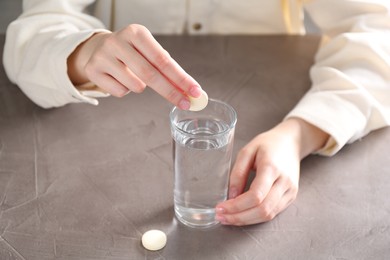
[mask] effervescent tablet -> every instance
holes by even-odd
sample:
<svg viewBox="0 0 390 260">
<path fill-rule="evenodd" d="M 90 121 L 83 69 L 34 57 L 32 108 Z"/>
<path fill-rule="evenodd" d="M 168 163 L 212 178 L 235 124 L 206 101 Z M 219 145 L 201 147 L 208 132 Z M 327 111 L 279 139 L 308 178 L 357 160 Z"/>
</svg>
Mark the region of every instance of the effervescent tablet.
<svg viewBox="0 0 390 260">
<path fill-rule="evenodd" d="M 189 96 L 189 99 L 191 104 L 189 110 L 192 111 L 199 111 L 203 109 L 207 106 L 208 102 L 208 97 L 207 93 L 203 90 L 201 90 L 201 94 L 200 96 L 196 98 Z"/>
<path fill-rule="evenodd" d="M 166 234 L 163 232 L 159 230 L 150 230 L 146 232 L 145 232 L 142 237 L 142 245 L 147 249 L 153 251 L 159 250 L 163 248 L 166 244 L 167 240 Z"/>
</svg>

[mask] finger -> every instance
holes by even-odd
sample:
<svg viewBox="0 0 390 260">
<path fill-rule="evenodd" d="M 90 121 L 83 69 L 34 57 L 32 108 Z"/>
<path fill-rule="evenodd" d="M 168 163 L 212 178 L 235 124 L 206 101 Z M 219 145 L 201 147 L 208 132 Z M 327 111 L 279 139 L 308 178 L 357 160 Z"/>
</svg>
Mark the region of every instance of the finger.
<svg viewBox="0 0 390 260">
<path fill-rule="evenodd" d="M 131 91 L 138 93 L 140 93 L 144 90 L 146 86 L 144 82 L 135 75 L 125 64 L 118 60 L 116 60 L 110 64 L 107 68 L 107 73 L 110 75 Z"/>
<path fill-rule="evenodd" d="M 267 222 L 273 219 L 288 207 L 293 202 L 296 197 L 296 196 L 291 193 L 287 191 L 286 191 L 280 200 L 271 211 L 270 213 L 266 213 L 266 216 L 259 219 L 259 217 L 254 214 L 253 218 L 251 219 L 248 218 L 247 223 L 249 224 L 243 224 L 246 225 Z M 264 210 L 263 213 L 264 215 Z"/>
<path fill-rule="evenodd" d="M 275 207 L 270 211 L 266 212 L 260 207 L 255 207 L 243 212 L 238 213 L 229 215 L 230 214 L 224 215 L 217 215 L 216 219 L 225 225 L 232 225 L 239 226 L 255 224 L 260 223 L 267 222 L 273 219 L 290 205 L 294 201 L 294 197 L 288 195 L 284 195 L 279 201 Z"/>
<path fill-rule="evenodd" d="M 133 37 L 130 39 L 135 48 L 156 68 L 164 75 L 178 88 L 194 97 L 199 97 L 201 93 L 199 84 L 189 75 L 185 72 L 183 68 L 177 64 L 177 63 L 161 45 L 159 44 L 148 30 L 142 27 L 136 28 L 138 37 Z"/>
<path fill-rule="evenodd" d="M 286 193 L 285 187 L 279 182 L 275 182 L 272 188 L 265 198 L 262 203 L 246 210 L 239 212 L 231 214 L 224 214 L 216 218 L 220 220 L 225 224 L 238 225 L 245 225 L 263 222 L 269 221 L 273 219 L 283 208 L 279 204 L 285 205 L 284 196 Z"/>
<path fill-rule="evenodd" d="M 275 206 L 274 212 L 276 212 L 276 215 L 280 213 L 284 210 L 289 206 L 293 203 L 292 202 L 296 199 L 296 193 L 290 189 L 286 191 L 282 197 L 282 198 L 276 207 Z"/>
<path fill-rule="evenodd" d="M 94 84 L 102 89 L 106 92 L 112 95 L 117 97 L 121 97 L 125 95 L 129 92 L 129 87 L 126 87 L 130 84 L 132 84 L 128 78 L 122 75 L 124 70 L 126 74 L 125 66 L 112 56 L 104 54 L 95 56 L 86 64 L 85 68 L 85 72 L 87 76 Z M 134 83 L 137 84 L 138 82 Z"/>
<path fill-rule="evenodd" d="M 230 175 L 229 192 L 229 199 L 235 198 L 243 192 L 246 183 L 251 169 L 252 169 L 255 160 L 256 154 L 256 150 L 254 146 L 248 145 L 241 150 L 238 154 Z"/>
<path fill-rule="evenodd" d="M 253 181 L 248 191 L 233 199 L 228 200 L 221 203 L 216 206 L 217 212 L 232 214 L 247 210 L 251 208 L 261 204 L 271 189 L 276 179 L 275 174 L 272 168 L 268 167 L 263 167 L 262 169 L 258 169 L 256 176 Z"/>
<path fill-rule="evenodd" d="M 190 107 L 190 103 L 187 97 L 180 90 L 175 87 L 153 66 L 136 50 L 130 46 L 124 46 L 120 49 L 118 57 L 122 62 L 128 66 L 131 71 L 140 79 L 144 82 L 159 94 L 169 101 L 173 104 L 183 109 L 187 109 Z"/>
<path fill-rule="evenodd" d="M 107 74 L 99 74 L 91 80 L 91 81 L 106 92 L 116 97 L 122 97 L 128 93 L 129 93 L 129 89 L 124 86 L 119 82 L 116 80 L 111 76 Z"/>
</svg>

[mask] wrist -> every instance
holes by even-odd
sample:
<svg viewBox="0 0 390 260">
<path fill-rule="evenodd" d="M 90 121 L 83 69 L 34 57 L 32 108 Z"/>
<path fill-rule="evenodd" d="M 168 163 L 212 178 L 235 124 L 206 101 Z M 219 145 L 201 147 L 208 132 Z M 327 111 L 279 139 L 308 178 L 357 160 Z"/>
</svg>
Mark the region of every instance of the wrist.
<svg viewBox="0 0 390 260">
<path fill-rule="evenodd" d="M 313 125 L 302 119 L 293 117 L 294 118 L 288 118 L 280 124 L 283 125 L 288 134 L 292 134 L 298 146 L 299 154 L 301 159 L 318 150 L 324 146 L 329 137 L 329 134 L 323 131 L 319 128 Z"/>
</svg>

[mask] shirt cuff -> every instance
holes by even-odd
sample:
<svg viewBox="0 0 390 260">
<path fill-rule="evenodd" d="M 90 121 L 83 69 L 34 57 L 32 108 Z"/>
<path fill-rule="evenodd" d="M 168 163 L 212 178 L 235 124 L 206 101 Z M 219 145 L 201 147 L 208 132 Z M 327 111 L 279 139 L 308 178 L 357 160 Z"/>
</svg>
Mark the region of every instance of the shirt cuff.
<svg viewBox="0 0 390 260">
<path fill-rule="evenodd" d="M 285 118 L 298 117 L 317 127 L 330 135 L 324 147 L 313 153 L 329 156 L 336 154 L 345 144 L 350 143 L 356 140 L 359 133 L 363 131 L 366 123 L 366 119 L 358 109 L 354 105 L 338 96 L 331 93 L 308 92 L 300 101 L 297 105 Z"/>
</svg>

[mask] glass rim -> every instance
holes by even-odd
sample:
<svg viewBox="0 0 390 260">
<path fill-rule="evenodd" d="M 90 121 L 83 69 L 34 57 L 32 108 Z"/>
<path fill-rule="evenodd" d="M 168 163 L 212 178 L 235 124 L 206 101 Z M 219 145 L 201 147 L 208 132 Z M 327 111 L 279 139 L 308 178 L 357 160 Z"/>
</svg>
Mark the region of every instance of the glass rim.
<svg viewBox="0 0 390 260">
<path fill-rule="evenodd" d="M 228 125 L 228 128 L 220 132 L 213 134 L 204 135 L 194 134 L 186 131 L 177 126 L 177 125 L 174 120 L 173 115 L 176 110 L 181 110 L 175 106 L 171 109 L 169 116 L 170 120 L 170 124 L 173 128 L 181 133 L 186 135 L 196 137 L 194 136 L 212 137 L 224 135 L 233 129 L 234 129 L 237 121 L 237 114 L 235 110 L 232 106 L 225 102 L 220 100 L 209 98 L 209 102 L 217 103 L 222 105 L 226 107 L 232 113 L 233 119 Z M 185 110 L 186 112 L 190 112 L 197 113 L 197 111 L 191 111 Z"/>
</svg>

